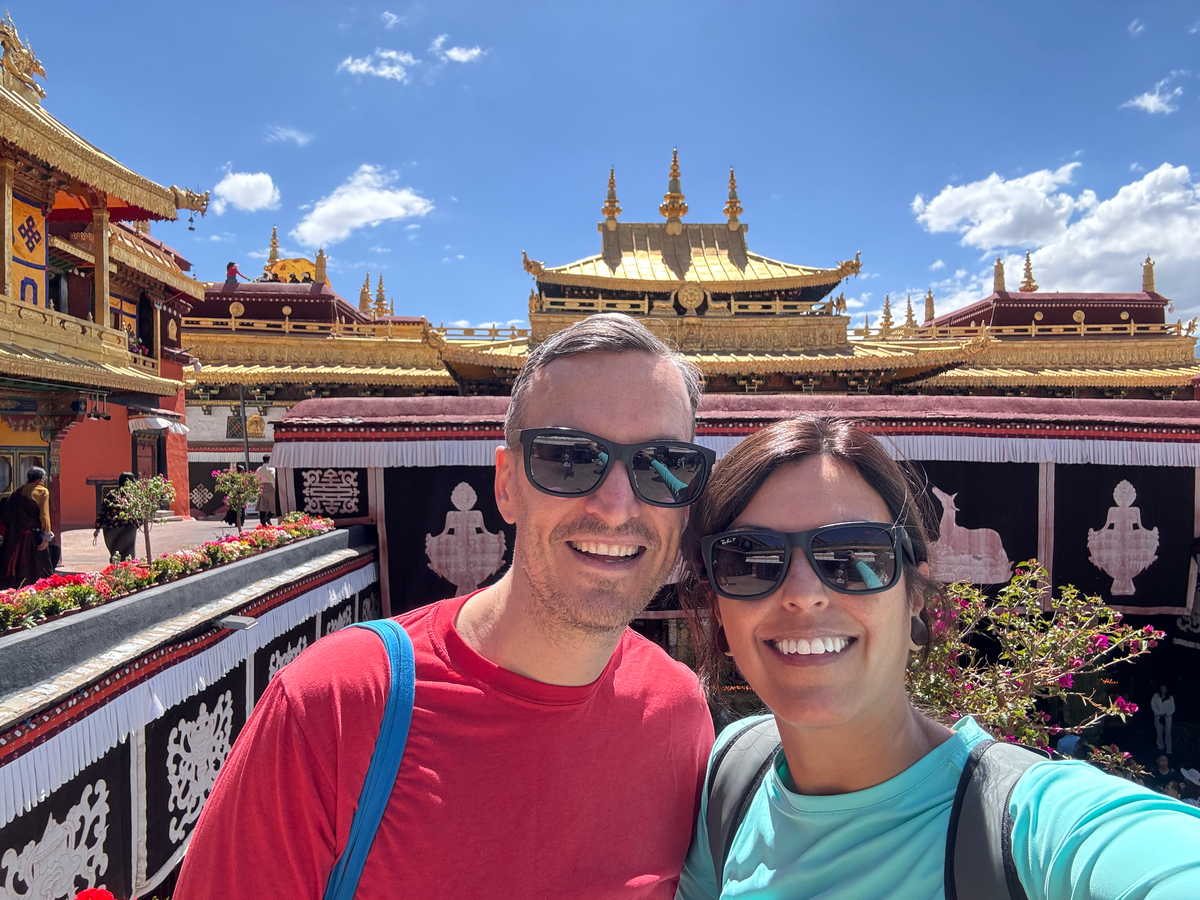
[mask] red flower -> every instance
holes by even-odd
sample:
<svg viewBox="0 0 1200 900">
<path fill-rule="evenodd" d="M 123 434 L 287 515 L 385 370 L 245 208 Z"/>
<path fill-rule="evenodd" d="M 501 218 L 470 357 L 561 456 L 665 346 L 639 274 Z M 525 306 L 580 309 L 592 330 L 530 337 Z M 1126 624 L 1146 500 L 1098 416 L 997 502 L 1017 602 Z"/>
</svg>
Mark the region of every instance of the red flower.
<svg viewBox="0 0 1200 900">
<path fill-rule="evenodd" d="M 116 900 L 115 896 L 109 891 L 103 888 L 90 888 L 79 892 L 73 900 Z"/>
</svg>

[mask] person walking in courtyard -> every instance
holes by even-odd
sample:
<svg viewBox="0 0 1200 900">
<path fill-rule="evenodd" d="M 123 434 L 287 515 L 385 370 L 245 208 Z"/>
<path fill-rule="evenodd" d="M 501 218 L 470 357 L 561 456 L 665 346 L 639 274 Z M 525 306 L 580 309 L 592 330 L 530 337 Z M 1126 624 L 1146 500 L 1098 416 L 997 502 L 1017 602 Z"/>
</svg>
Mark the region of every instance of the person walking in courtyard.
<svg viewBox="0 0 1200 900">
<path fill-rule="evenodd" d="M 742 441 L 725 456 L 691 516 L 682 551 L 687 570 L 681 594 L 697 636 L 697 655 L 711 687 L 727 654 L 770 712 L 726 727 L 715 743 L 694 841 L 680 883 L 678 899 L 847 900 L 1028 897 L 1032 900 L 1192 900 L 1200 883 L 1200 811 L 1075 761 L 1055 761 L 992 739 L 968 716 L 949 726 L 925 716 L 909 699 L 905 680 L 910 658 L 932 639 L 925 607 L 940 587 L 930 579 L 928 534 L 914 500 L 920 490 L 874 436 L 843 421 L 810 418 L 773 423 Z"/>
<path fill-rule="evenodd" d="M 18 588 L 52 574 L 52 569 L 48 572 L 38 554 L 49 549 L 49 543 L 53 538 L 49 510 L 50 492 L 44 484 L 46 473 L 44 469 L 34 466 L 28 470 L 26 484 L 11 494 L 0 516 L 0 527 L 3 531 L 4 540 L 0 552 L 0 588 Z"/>
<path fill-rule="evenodd" d="M 700 392 L 698 371 L 629 316 L 598 313 L 554 335 L 535 348 L 514 381 L 503 443 L 496 451 L 495 496 L 499 513 L 515 527 L 512 565 L 497 583 L 464 597 L 439 602 L 396 617 L 412 638 L 416 660 L 415 702 L 403 756 L 357 885 L 357 898 L 548 900 L 560 898 L 671 900 L 690 840 L 712 734 L 712 719 L 693 672 L 626 626 L 657 593 L 675 562 L 688 506 L 700 496 L 716 454 L 691 442 Z M 173 897 L 177 900 L 228 900 L 270 897 L 320 899 L 344 851 L 381 722 L 390 672 L 380 640 L 363 628 L 346 628 L 314 644 L 272 680 L 226 760 L 194 832 Z"/>
<path fill-rule="evenodd" d="M 1175 710 L 1175 702 L 1166 684 L 1162 684 L 1151 699 L 1151 709 L 1154 716 L 1157 749 L 1169 755 L 1173 753 L 1172 742 L 1172 721 Z"/>
<path fill-rule="evenodd" d="M 276 470 L 270 463 L 271 458 L 269 454 L 263 458 L 261 466 L 255 470 L 261 481 L 260 494 L 257 503 L 257 508 L 260 524 L 269 525 L 272 517 L 278 514 L 276 495 Z"/>
</svg>

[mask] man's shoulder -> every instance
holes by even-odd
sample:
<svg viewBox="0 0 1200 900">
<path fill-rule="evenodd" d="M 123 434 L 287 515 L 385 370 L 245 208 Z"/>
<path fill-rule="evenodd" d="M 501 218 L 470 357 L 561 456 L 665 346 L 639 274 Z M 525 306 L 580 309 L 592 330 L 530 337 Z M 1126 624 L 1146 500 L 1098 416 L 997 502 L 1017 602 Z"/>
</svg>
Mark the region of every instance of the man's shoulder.
<svg viewBox="0 0 1200 900">
<path fill-rule="evenodd" d="M 707 706 L 696 673 L 685 664 L 673 659 L 661 646 L 628 627 L 622 638 L 622 656 L 616 676 L 619 684 L 625 685 L 627 689 L 642 694 L 649 703 L 664 703 L 673 707 L 681 705 L 692 706 L 707 713 Z"/>
</svg>

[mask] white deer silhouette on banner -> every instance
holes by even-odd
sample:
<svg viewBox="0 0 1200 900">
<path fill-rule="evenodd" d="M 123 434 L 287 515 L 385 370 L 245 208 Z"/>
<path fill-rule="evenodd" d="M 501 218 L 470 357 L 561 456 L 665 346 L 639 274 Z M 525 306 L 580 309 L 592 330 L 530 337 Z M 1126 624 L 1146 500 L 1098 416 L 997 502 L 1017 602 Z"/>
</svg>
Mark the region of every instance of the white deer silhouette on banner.
<svg viewBox="0 0 1200 900">
<path fill-rule="evenodd" d="M 1126 480 L 1121 480 L 1113 491 L 1115 506 L 1109 508 L 1104 527 L 1098 531 L 1089 528 L 1087 542 L 1090 553 L 1089 561 L 1112 578 L 1111 595 L 1126 596 L 1135 594 L 1136 590 L 1132 579 L 1155 561 L 1159 542 L 1159 528 L 1147 529 L 1142 525 L 1140 508 L 1132 505 L 1137 496 L 1135 488 Z"/>
<path fill-rule="evenodd" d="M 975 584 L 997 584 L 1006 582 L 1011 578 L 1013 565 L 1006 552 L 998 532 L 991 529 L 972 529 L 960 527 L 956 520 L 958 509 L 955 503 L 956 494 L 948 494 L 931 484 L 931 490 L 941 504 L 943 511 L 940 522 L 939 539 L 929 547 L 932 578 L 943 583 L 964 582 Z"/>
</svg>

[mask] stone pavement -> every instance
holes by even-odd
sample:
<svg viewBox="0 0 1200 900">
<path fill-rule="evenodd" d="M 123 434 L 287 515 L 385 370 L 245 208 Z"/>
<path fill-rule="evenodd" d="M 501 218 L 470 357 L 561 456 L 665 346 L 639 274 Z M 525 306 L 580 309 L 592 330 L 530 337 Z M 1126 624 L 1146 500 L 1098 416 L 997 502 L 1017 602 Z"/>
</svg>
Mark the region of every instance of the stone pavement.
<svg viewBox="0 0 1200 900">
<path fill-rule="evenodd" d="M 193 547 L 236 531 L 234 526 L 227 525 L 219 520 L 203 520 L 186 519 L 181 521 L 165 522 L 153 526 L 151 530 L 151 545 L 155 556 L 181 549 Z M 58 572 L 78 572 L 97 571 L 108 564 L 109 560 L 102 534 L 97 537 L 95 547 L 92 542 L 92 528 L 64 530 L 61 536 L 63 556 Z M 139 529 L 137 541 L 137 556 L 145 556 L 144 536 Z M 258 523 L 255 516 L 247 524 L 248 529 Z"/>
</svg>

